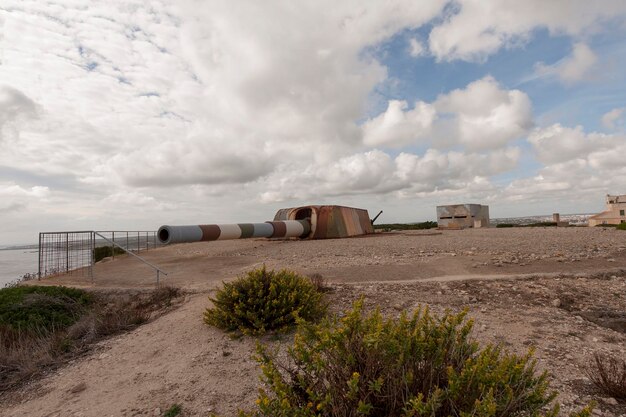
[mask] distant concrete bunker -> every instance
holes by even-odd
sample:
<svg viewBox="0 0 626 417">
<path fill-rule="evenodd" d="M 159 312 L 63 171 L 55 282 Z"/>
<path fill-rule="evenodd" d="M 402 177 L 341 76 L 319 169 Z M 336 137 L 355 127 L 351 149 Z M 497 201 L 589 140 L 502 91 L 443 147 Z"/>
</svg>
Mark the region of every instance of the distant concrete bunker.
<svg viewBox="0 0 626 417">
<path fill-rule="evenodd" d="M 477 228 L 484 227 L 489 227 L 490 222 L 489 215 L 489 206 L 478 204 L 457 204 L 451 205 L 436 206 L 438 228 L 451 229 Z"/>
<path fill-rule="evenodd" d="M 249 238 L 306 238 L 315 239 L 342 238 L 369 234 L 373 234 L 374 230 L 367 210 L 356 208 L 333 205 L 312 205 L 299 207 L 281 209 L 274 215 L 274 220 L 260 223 L 212 224 L 205 225 L 173 226 L 165 225 L 160 227 L 157 233 L 158 240 L 164 244 Z"/>
</svg>

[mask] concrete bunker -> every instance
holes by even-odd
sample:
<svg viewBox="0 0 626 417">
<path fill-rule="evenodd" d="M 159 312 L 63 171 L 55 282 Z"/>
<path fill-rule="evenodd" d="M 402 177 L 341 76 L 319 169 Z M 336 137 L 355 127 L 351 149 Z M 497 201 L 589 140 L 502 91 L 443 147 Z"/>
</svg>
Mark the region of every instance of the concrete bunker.
<svg viewBox="0 0 626 417">
<path fill-rule="evenodd" d="M 438 227 L 442 229 L 455 229 L 474 228 L 489 227 L 490 223 L 489 214 L 489 206 L 478 204 L 454 204 L 452 205 L 444 205 L 436 207 L 437 213 L 437 219 Z"/>
</svg>

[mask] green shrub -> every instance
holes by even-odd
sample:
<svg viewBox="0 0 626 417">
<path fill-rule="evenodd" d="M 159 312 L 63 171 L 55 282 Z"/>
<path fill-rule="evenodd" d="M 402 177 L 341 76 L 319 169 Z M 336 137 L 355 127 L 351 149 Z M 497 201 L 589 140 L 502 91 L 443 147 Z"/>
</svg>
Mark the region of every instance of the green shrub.
<svg viewBox="0 0 626 417">
<path fill-rule="evenodd" d="M 223 288 L 218 291 L 215 298 L 210 298 L 215 307 L 205 310 L 204 317 L 206 323 L 229 331 L 238 330 L 246 334 L 260 334 L 272 330 L 279 330 L 294 325 L 297 317 L 306 320 L 314 320 L 322 316 L 325 312 L 325 306 L 322 301 L 322 294 L 316 290 L 310 279 L 300 276 L 294 272 L 283 270 L 277 272 L 267 270 L 264 266 L 249 272 L 231 283 L 224 283 Z"/>
<path fill-rule="evenodd" d="M 182 411 L 182 407 L 178 404 L 174 404 L 168 410 L 167 409 L 163 415 L 163 417 L 174 417 L 179 416 Z"/>
<path fill-rule="evenodd" d="M 0 289 L 0 326 L 17 331 L 33 331 L 46 333 L 51 331 L 65 328 L 73 324 L 81 315 L 91 300 L 91 296 L 82 290 L 58 286 L 17 286 L 8 288 Z"/>
<path fill-rule="evenodd" d="M 626 230 L 626 223 L 621 223 L 616 226 L 617 231 L 618 230 Z"/>
<path fill-rule="evenodd" d="M 112 246 L 100 246 L 102 247 L 97 247 L 93 249 L 94 262 L 98 262 L 107 257 L 110 257 L 114 255 L 120 255 L 125 254 L 124 250 L 116 246 L 110 247 Z"/>
<path fill-rule="evenodd" d="M 303 323 L 295 336 L 294 344 L 288 351 L 288 360 L 278 361 L 278 353 L 259 345 L 258 356 L 267 390 L 261 388 L 256 410 L 241 416 L 322 417 L 391 416 L 413 417 L 422 416 L 556 416 L 559 410 L 558 404 L 552 404 L 557 393 L 550 391 L 547 372 L 538 373 L 531 352 L 519 357 L 492 345 L 482 349 L 470 338 L 473 322 L 466 319 L 465 313 L 455 314 L 447 313 L 437 319 L 426 309 L 417 310 L 413 315 L 402 314 L 398 320 L 385 320 L 378 311 L 365 315 L 360 301 L 342 318 L 327 318 L 317 325 Z M 590 409 L 584 409 L 580 415 L 588 415 Z"/>
<path fill-rule="evenodd" d="M 500 223 L 496 225 L 496 228 L 511 228 L 516 226 L 514 224 L 506 223 Z"/>
</svg>

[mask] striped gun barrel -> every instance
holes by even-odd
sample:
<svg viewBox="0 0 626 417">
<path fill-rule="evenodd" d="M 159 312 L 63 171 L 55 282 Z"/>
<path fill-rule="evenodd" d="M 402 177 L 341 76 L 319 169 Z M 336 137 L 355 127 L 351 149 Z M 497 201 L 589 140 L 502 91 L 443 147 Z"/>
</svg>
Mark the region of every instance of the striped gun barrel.
<svg viewBox="0 0 626 417">
<path fill-rule="evenodd" d="M 280 221 L 270 221 L 263 223 L 212 224 L 208 225 L 172 226 L 165 225 L 158 228 L 157 237 L 161 244 L 222 240 L 252 238 L 275 238 L 308 237 L 311 231 L 310 221 L 306 220 L 284 220 Z"/>
</svg>

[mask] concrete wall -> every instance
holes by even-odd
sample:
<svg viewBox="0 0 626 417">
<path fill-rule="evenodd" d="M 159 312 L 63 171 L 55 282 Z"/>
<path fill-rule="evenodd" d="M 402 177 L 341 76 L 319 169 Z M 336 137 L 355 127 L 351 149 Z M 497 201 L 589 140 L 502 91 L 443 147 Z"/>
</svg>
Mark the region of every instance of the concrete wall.
<svg viewBox="0 0 626 417">
<path fill-rule="evenodd" d="M 458 204 L 456 205 L 451 205 L 437 206 L 437 221 L 440 228 L 458 229 L 480 227 L 489 227 L 489 207 L 485 205 L 475 204 Z"/>
</svg>

